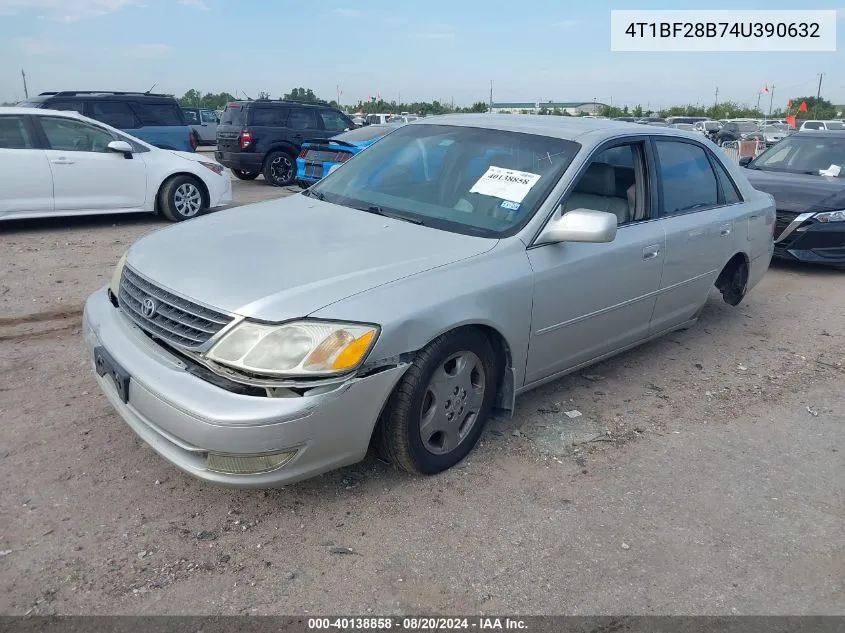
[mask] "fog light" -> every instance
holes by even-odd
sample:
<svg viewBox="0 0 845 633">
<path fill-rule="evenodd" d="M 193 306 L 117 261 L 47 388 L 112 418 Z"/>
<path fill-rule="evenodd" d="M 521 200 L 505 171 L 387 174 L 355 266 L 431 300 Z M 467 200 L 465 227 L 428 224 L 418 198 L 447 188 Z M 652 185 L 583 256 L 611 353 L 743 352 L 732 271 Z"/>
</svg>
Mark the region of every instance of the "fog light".
<svg viewBox="0 0 845 633">
<path fill-rule="evenodd" d="M 237 475 L 254 474 L 268 472 L 282 467 L 296 455 L 297 450 L 278 453 L 257 455 L 240 455 L 213 453 L 208 453 L 206 468 L 211 471 Z"/>
</svg>

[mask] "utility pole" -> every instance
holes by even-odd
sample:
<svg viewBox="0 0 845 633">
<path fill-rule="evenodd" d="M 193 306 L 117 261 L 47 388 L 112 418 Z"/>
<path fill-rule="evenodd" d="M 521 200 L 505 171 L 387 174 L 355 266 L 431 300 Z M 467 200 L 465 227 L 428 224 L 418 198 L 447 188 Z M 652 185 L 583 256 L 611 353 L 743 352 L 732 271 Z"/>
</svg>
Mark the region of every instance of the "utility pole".
<svg viewBox="0 0 845 633">
<path fill-rule="evenodd" d="M 715 90 L 714 105 L 714 111 L 718 106 L 718 98 L 719 90 L 718 85 Z"/>
<path fill-rule="evenodd" d="M 489 110 L 492 114 L 493 104 L 493 81 L 491 78 L 490 83 L 490 89 L 489 106 Z"/>
<path fill-rule="evenodd" d="M 819 80 L 817 94 L 817 100 L 820 99 L 820 95 L 823 76 L 826 74 L 824 73 L 818 73 Z"/>
<path fill-rule="evenodd" d="M 21 72 L 22 77 L 23 81 L 23 85 L 25 97 L 26 98 L 28 99 L 28 91 L 26 81 L 26 75 L 24 69 L 22 69 Z"/>
</svg>

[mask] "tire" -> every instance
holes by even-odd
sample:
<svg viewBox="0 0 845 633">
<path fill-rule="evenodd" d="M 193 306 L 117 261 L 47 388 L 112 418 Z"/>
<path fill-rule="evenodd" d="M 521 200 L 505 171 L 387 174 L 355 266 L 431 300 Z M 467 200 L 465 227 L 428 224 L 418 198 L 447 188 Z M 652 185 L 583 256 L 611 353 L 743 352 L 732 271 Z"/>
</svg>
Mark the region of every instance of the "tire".
<svg viewBox="0 0 845 633">
<path fill-rule="evenodd" d="M 720 291 L 724 300 L 728 305 L 733 306 L 739 305 L 746 295 L 749 275 L 749 269 L 747 264 L 744 260 L 736 264 L 730 265 L 723 270 L 717 279 L 717 287 Z"/>
<path fill-rule="evenodd" d="M 255 180 L 260 174 L 260 172 L 250 172 L 245 170 L 231 169 L 232 173 L 240 180 L 249 181 Z"/>
<path fill-rule="evenodd" d="M 207 209 L 208 203 L 200 183 L 195 177 L 180 175 L 171 178 L 164 183 L 159 192 L 158 204 L 161 213 L 168 221 L 177 222 L 199 216 Z"/>
<path fill-rule="evenodd" d="M 265 182 L 269 185 L 281 187 L 291 185 L 295 180 L 297 171 L 295 158 L 291 155 L 284 151 L 274 151 L 269 154 L 265 160 L 263 171 Z"/>
<path fill-rule="evenodd" d="M 498 379 L 496 355 L 487 337 L 477 329 L 465 328 L 442 335 L 422 349 L 397 385 L 387 404 L 381 427 L 379 442 L 381 455 L 403 471 L 419 474 L 434 474 L 447 469 L 458 463 L 472 450 L 489 418 L 496 392 Z"/>
</svg>

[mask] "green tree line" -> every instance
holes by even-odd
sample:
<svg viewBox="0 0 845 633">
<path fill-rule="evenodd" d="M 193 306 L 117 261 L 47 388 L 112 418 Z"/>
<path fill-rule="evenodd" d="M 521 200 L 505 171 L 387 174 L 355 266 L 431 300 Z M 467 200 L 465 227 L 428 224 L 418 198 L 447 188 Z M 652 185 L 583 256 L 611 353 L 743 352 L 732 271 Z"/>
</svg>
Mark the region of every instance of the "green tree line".
<svg viewBox="0 0 845 633">
<path fill-rule="evenodd" d="M 407 112 L 426 116 L 459 112 L 472 112 L 481 113 L 489 111 L 488 104 L 480 100 L 467 107 L 456 107 L 436 100 L 429 102 L 400 102 L 374 98 L 352 104 L 341 104 L 334 100 L 322 100 L 311 88 L 296 87 L 276 98 L 264 90 L 255 95 L 256 100 L 279 98 L 311 103 L 325 103 L 348 112 L 379 113 L 397 114 Z M 768 109 L 753 108 L 729 101 L 708 106 L 688 104 L 674 106 L 656 111 L 649 111 L 640 105 L 629 107 L 604 106 L 598 114 L 610 117 L 639 117 L 657 115 L 664 117 L 673 116 L 696 116 L 714 119 L 733 118 L 762 118 L 768 115 Z M 836 107 L 831 102 L 811 96 L 792 97 L 793 106 L 789 111 L 779 108 L 771 111 L 772 118 L 782 118 L 794 113 L 799 119 L 832 119 L 838 115 Z M 230 101 L 239 100 L 228 92 L 202 94 L 199 90 L 191 89 L 178 99 L 181 106 L 221 109 Z M 548 115 L 571 116 L 568 112 L 555 108 L 541 107 L 538 113 Z M 797 112 L 798 107 L 803 101 L 808 105 L 807 112 Z"/>
</svg>

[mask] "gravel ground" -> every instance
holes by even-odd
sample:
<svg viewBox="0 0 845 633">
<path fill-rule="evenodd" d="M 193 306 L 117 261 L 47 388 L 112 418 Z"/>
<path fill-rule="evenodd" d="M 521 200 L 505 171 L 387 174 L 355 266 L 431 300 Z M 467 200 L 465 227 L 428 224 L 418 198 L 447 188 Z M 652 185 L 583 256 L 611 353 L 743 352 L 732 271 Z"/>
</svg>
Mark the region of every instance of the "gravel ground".
<svg viewBox="0 0 845 633">
<path fill-rule="evenodd" d="M 112 217 L 0 224 L 0 419 L 4 423 L 0 467 L 6 491 L 0 499 L 0 614 L 320 614 L 331 613 L 708 614 L 845 614 L 845 441 L 845 273 L 777 264 L 741 306 L 731 309 L 713 295 L 698 325 L 521 396 L 515 416 L 493 419 L 475 452 L 459 467 L 435 477 L 404 476 L 372 457 L 359 464 L 279 491 L 239 491 L 206 485 L 171 468 L 133 435 L 99 393 L 79 333 L 82 301 L 107 281 L 119 256 L 133 240 L 165 224 L 154 217 Z M 238 203 L 286 194 L 259 181 L 235 184 Z"/>
</svg>

